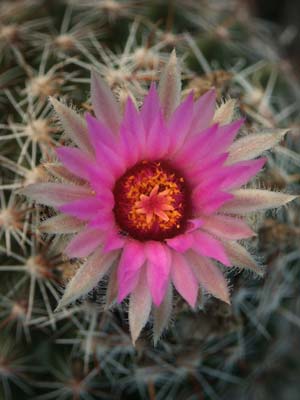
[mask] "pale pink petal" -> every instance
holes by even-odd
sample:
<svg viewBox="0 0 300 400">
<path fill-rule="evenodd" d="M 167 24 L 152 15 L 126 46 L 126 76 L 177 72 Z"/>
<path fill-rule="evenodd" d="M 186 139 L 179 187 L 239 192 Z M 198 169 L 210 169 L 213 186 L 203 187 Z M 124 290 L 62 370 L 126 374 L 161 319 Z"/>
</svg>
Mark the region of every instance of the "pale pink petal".
<svg viewBox="0 0 300 400">
<path fill-rule="evenodd" d="M 102 78 L 99 73 L 92 69 L 91 78 L 91 98 L 94 111 L 97 118 L 103 121 L 116 135 L 118 132 L 118 130 L 121 119 L 121 115 L 119 107 L 109 87 Z"/>
<path fill-rule="evenodd" d="M 94 152 L 89 140 L 87 128 L 84 119 L 73 110 L 50 96 L 50 100 L 63 126 L 64 130 L 70 139 L 79 147 L 84 151 L 88 153 L 93 156 Z"/>
<path fill-rule="evenodd" d="M 161 75 L 158 89 L 164 116 L 168 120 L 180 102 L 181 88 L 181 80 L 179 67 L 176 55 L 175 50 L 173 50 L 168 62 Z"/>
<path fill-rule="evenodd" d="M 202 224 L 202 229 L 218 237 L 230 240 L 236 240 L 253 236 L 255 234 L 248 226 L 244 221 L 239 218 L 236 218 L 224 215 L 211 215 L 209 216 L 202 216 L 203 226 Z"/>
<path fill-rule="evenodd" d="M 162 302 L 159 307 L 155 307 L 153 311 L 154 322 L 153 323 L 153 335 L 154 345 L 156 345 L 162 333 L 167 326 L 170 320 L 172 311 L 173 303 L 173 289 L 171 284 L 169 282 L 166 292 L 165 296 Z"/>
<path fill-rule="evenodd" d="M 132 292 L 130 296 L 128 316 L 129 320 L 130 331 L 133 344 L 134 344 L 139 336 L 141 331 L 147 322 L 150 314 L 152 302 L 151 295 L 148 287 L 147 280 L 147 276 L 145 266 L 140 271 L 138 283 Z"/>
<path fill-rule="evenodd" d="M 212 261 L 205 257 L 201 257 L 191 252 L 190 252 L 188 256 L 190 261 L 190 264 L 200 284 L 207 292 L 211 294 L 215 297 L 229 304 L 230 304 L 229 292 L 226 280 L 220 270 Z"/>
<path fill-rule="evenodd" d="M 226 252 L 233 266 L 243 269 L 247 269 L 252 271 L 261 276 L 264 274 L 264 269 L 260 266 L 259 266 L 251 255 L 243 246 L 238 243 L 234 241 L 224 241 L 223 244 Z"/>
<path fill-rule="evenodd" d="M 103 232 L 96 228 L 87 227 L 83 231 L 79 233 L 70 241 L 65 250 L 65 252 L 68 256 L 68 257 L 72 258 L 79 257 L 77 258 L 85 257 L 89 256 L 96 248 L 102 244 L 103 240 Z"/>
<path fill-rule="evenodd" d="M 117 270 L 117 266 L 115 262 L 110 269 L 109 280 L 108 282 L 106 294 L 105 311 L 109 310 L 115 303 L 117 300 L 118 289 Z"/>
<path fill-rule="evenodd" d="M 170 147 L 169 151 L 172 152 L 178 150 L 182 145 L 190 129 L 191 125 L 192 117 L 194 109 L 193 93 L 190 93 L 184 101 L 179 105 L 170 118 L 168 125 L 168 135 L 170 138 Z"/>
<path fill-rule="evenodd" d="M 194 105 L 194 115 L 191 126 L 191 133 L 198 133 L 208 128 L 211 124 L 215 111 L 216 96 L 216 92 L 214 88 L 212 88 L 197 100 Z"/>
<path fill-rule="evenodd" d="M 227 124 L 231 122 L 233 118 L 236 104 L 236 100 L 233 99 L 229 99 L 218 108 L 215 113 L 213 120 L 214 123 L 218 123 L 221 125 Z"/>
<path fill-rule="evenodd" d="M 84 186 L 80 186 L 68 184 L 58 183 L 41 183 L 29 185 L 23 189 L 17 192 L 26 196 L 40 204 L 56 207 L 60 206 L 66 203 L 85 197 L 91 196 L 91 188 Z"/>
<path fill-rule="evenodd" d="M 192 249 L 203 256 L 209 257 L 219 261 L 225 265 L 231 265 L 228 257 L 224 249 L 224 245 L 207 233 L 199 231 L 195 231 L 193 234 L 194 241 Z"/>
<path fill-rule="evenodd" d="M 81 230 L 84 226 L 84 222 L 72 216 L 65 215 L 57 215 L 46 220 L 42 222 L 38 229 L 42 232 L 53 234 L 64 234 L 75 233 Z"/>
<path fill-rule="evenodd" d="M 118 253 L 114 252 L 107 254 L 103 254 L 101 249 L 98 249 L 80 268 L 76 273 L 67 286 L 63 297 L 60 301 L 57 310 L 73 302 L 79 298 L 85 295 L 95 287 L 108 271 L 118 255 Z"/>
<path fill-rule="evenodd" d="M 185 257 L 179 253 L 173 252 L 172 255 L 172 260 L 171 275 L 172 281 L 176 289 L 181 296 L 187 301 L 190 306 L 194 308 L 196 303 L 198 290 L 198 282 Z"/>
<path fill-rule="evenodd" d="M 163 299 L 166 292 L 168 281 L 169 283 L 169 276 L 171 264 L 171 258 L 170 251 L 167 246 L 159 242 L 151 241 L 145 243 L 147 257 L 148 261 L 147 266 L 147 270 L 148 282 L 152 297 L 153 302 L 156 306 L 160 305 Z"/>
<path fill-rule="evenodd" d="M 265 190 L 255 189 L 241 189 L 233 192 L 234 198 L 225 204 L 221 207 L 220 211 L 225 213 L 240 214 L 245 214 L 256 211 L 279 207 L 288 203 L 298 197 L 278 192 L 274 192 Z"/>
<path fill-rule="evenodd" d="M 239 161 L 253 159 L 260 155 L 265 151 L 273 147 L 280 142 L 280 140 L 284 137 L 288 130 L 276 130 L 278 131 L 269 132 L 258 134 L 254 134 L 245 136 L 235 141 L 231 146 L 229 150 L 230 154 L 228 161 L 228 165 Z"/>
<path fill-rule="evenodd" d="M 119 287 L 118 298 L 118 302 L 121 302 L 134 288 L 137 283 L 138 275 L 140 269 L 144 263 L 146 259 L 145 251 L 143 244 L 137 241 L 133 240 L 129 240 L 125 243 L 118 269 L 118 281 Z"/>
</svg>

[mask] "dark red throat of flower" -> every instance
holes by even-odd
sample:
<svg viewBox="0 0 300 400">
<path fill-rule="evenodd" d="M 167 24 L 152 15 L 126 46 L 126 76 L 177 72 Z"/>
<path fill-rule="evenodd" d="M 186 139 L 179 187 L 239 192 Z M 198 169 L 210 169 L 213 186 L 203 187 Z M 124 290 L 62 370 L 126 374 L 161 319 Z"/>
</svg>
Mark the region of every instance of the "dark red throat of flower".
<svg viewBox="0 0 300 400">
<path fill-rule="evenodd" d="M 191 209 L 190 192 L 183 176 L 166 161 L 143 161 L 138 163 L 127 171 L 116 183 L 114 190 L 115 205 L 114 210 L 116 221 L 122 232 L 140 241 L 151 240 L 162 241 L 168 238 L 171 238 L 185 231 Z"/>
</svg>

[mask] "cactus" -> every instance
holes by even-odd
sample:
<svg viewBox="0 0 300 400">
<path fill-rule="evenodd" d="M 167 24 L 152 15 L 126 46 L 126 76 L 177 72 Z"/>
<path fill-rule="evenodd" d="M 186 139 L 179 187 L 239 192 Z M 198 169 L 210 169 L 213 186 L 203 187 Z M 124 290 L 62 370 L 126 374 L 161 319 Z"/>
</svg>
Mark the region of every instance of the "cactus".
<svg viewBox="0 0 300 400">
<path fill-rule="evenodd" d="M 204 293 L 198 298 L 196 311 L 192 311 L 179 296 L 174 298 L 170 324 L 157 345 L 153 345 L 151 329 L 154 323 L 151 318 L 134 348 L 130 338 L 127 306 L 111 305 L 116 294 L 114 279 L 101 281 L 84 299 L 55 311 L 65 286 L 85 261 L 79 259 L 69 260 L 64 253 L 67 239 L 53 235 L 47 219 L 55 215 L 52 208 L 40 206 L 20 194 L 27 185 L 60 179 L 63 172 L 57 165 L 55 146 L 71 144 L 71 140 L 58 121 L 49 97 L 81 114 L 93 111 L 89 97 L 90 69 L 96 70 L 110 87 L 123 109 L 129 96 L 139 107 L 152 82 L 157 82 L 174 47 L 182 70 L 184 99 L 192 90 L 196 99 L 215 86 L 218 105 L 227 104 L 228 113 L 246 117 L 246 129 L 240 135 L 265 133 L 276 145 L 271 152 L 266 152 L 267 166 L 254 183 L 257 188 L 299 194 L 299 109 L 300 87 L 289 61 L 282 57 L 280 45 L 274 38 L 277 28 L 254 18 L 240 1 L 173 1 L 90 0 L 85 2 L 74 0 L 31 0 L 3 1 L 0 5 L 0 188 L 1 192 L 0 229 L 0 399 L 161 399 L 297 399 L 300 387 L 296 377 L 300 369 L 298 349 L 300 319 L 299 314 L 299 200 L 274 211 L 256 213 L 249 221 L 259 235 L 242 243 L 251 255 L 257 247 L 255 259 L 265 270 L 263 278 L 239 268 L 227 272 L 226 277 L 231 286 L 231 306 Z M 66 233 L 78 232 L 79 221 L 66 229 Z"/>
</svg>

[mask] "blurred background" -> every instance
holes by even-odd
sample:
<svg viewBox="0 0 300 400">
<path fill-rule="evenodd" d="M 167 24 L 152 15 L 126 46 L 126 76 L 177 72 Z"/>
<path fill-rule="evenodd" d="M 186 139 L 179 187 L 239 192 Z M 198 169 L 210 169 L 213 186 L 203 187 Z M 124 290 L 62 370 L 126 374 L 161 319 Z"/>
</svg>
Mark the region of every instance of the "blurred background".
<svg viewBox="0 0 300 400">
<path fill-rule="evenodd" d="M 259 278 L 241 267 L 226 273 L 231 286 L 232 306 L 206 295 L 199 300 L 197 311 L 191 311 L 179 297 L 174 304 L 172 323 L 157 346 L 152 345 L 151 320 L 133 349 L 128 329 L 126 304 L 106 310 L 103 300 L 111 290 L 104 281 L 86 298 L 69 308 L 54 312 L 65 285 L 83 261 L 66 259 L 63 254 L 66 238 L 39 231 L 39 222 L 53 215 L 53 210 L 41 207 L 18 195 L 17 190 L 29 184 L 47 180 L 47 164 L 53 160 L 54 148 L 65 139 L 48 100 L 48 95 L 59 98 L 82 113 L 91 110 L 89 91 L 91 65 L 104 77 L 122 105 L 130 95 L 140 104 L 152 81 L 156 81 L 174 47 L 182 69 L 184 96 L 192 89 L 198 97 L 214 86 L 217 90 L 219 104 L 230 97 L 237 101 L 237 114 L 246 117 L 246 132 L 277 132 L 288 129 L 290 133 L 267 155 L 269 163 L 257 183 L 260 187 L 296 194 L 300 194 L 299 119 L 300 112 L 299 59 L 300 1 L 240 0 L 0 0 L 0 323 L 0 400 L 91 400 L 95 399 L 203 400 L 300 400 L 300 252 L 299 248 L 300 226 L 299 200 L 279 210 L 253 216 L 251 222 L 259 236 L 246 242 L 246 246 L 265 270 L 264 278 Z"/>
</svg>

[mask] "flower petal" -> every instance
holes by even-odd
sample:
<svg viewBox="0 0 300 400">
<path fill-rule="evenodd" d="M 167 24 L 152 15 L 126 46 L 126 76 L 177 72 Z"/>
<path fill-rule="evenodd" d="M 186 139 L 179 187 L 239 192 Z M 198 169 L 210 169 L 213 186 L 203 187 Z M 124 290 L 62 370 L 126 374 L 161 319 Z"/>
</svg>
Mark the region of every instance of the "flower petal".
<svg viewBox="0 0 300 400">
<path fill-rule="evenodd" d="M 236 106 L 236 101 L 233 99 L 229 99 L 218 108 L 215 113 L 213 120 L 214 123 L 218 123 L 221 125 L 227 124 L 231 122 L 233 118 L 234 114 L 235 104 Z"/>
<path fill-rule="evenodd" d="M 92 146 L 89 140 L 87 128 L 84 119 L 73 110 L 60 102 L 54 98 L 50 97 L 50 100 L 63 126 L 64 130 L 67 134 L 77 146 L 87 153 L 93 156 L 94 152 Z"/>
<path fill-rule="evenodd" d="M 154 320 L 153 325 L 153 335 L 154 345 L 156 345 L 163 331 L 167 326 L 169 322 L 171 316 L 173 304 L 173 289 L 171 284 L 169 282 L 166 292 L 166 294 L 162 302 L 159 306 L 160 307 L 155 307 L 153 313 Z"/>
<path fill-rule="evenodd" d="M 248 135 L 237 140 L 232 144 L 229 150 L 230 152 L 229 158 L 227 163 L 231 164 L 239 161 L 252 159 L 260 155 L 265 151 L 271 148 L 280 142 L 280 140 L 284 137 L 288 130 L 280 130 L 274 132 Z"/>
<path fill-rule="evenodd" d="M 29 197 L 31 199 L 36 201 L 37 203 L 42 204 L 49 206 L 57 207 L 69 202 L 85 197 L 91 196 L 91 189 L 87 187 L 75 185 L 59 183 L 41 183 L 29 185 L 23 189 L 18 192 L 19 193 Z"/>
<path fill-rule="evenodd" d="M 148 93 L 144 99 L 142 108 L 141 109 L 141 116 L 144 126 L 145 131 L 148 132 L 150 131 L 153 125 L 153 121 L 155 121 L 158 116 L 162 115 L 162 112 L 159 98 L 155 83 L 152 83 L 151 85 Z"/>
<path fill-rule="evenodd" d="M 150 241 L 145 244 L 146 248 L 147 260 L 148 258 L 147 269 L 148 282 L 154 305 L 159 306 L 164 298 L 169 280 L 169 276 L 171 265 L 171 256 L 168 247 L 158 242 Z"/>
<path fill-rule="evenodd" d="M 264 269 L 255 262 L 254 258 L 250 254 L 243 246 L 238 243 L 234 241 L 224 241 L 223 244 L 226 252 L 228 256 L 231 261 L 233 266 L 241 268 L 250 270 L 261 276 L 264 274 Z"/>
<path fill-rule="evenodd" d="M 174 49 L 166 66 L 162 72 L 159 84 L 159 94 L 164 115 L 167 121 L 168 120 L 180 102 L 181 88 L 181 80 L 179 67 L 175 51 Z"/>
<path fill-rule="evenodd" d="M 170 147 L 169 151 L 172 152 L 178 150 L 182 145 L 190 129 L 191 125 L 194 108 L 193 93 L 190 93 L 187 97 L 176 109 L 170 118 L 168 125 L 168 135 L 170 138 Z"/>
<path fill-rule="evenodd" d="M 47 219 L 47 220 L 43 221 L 39 227 L 39 230 L 42 232 L 52 234 L 64 234 L 75 233 L 81 230 L 84 226 L 84 222 L 72 216 L 64 215 L 61 214 Z"/>
<path fill-rule="evenodd" d="M 240 214 L 245 214 L 256 211 L 279 207 L 288 203 L 298 197 L 278 192 L 274 192 L 265 190 L 255 189 L 241 189 L 233 192 L 234 198 L 225 204 L 221 207 L 220 211 L 225 213 Z"/>
<path fill-rule="evenodd" d="M 194 251 L 195 251 L 201 255 L 215 259 L 228 266 L 231 265 L 228 257 L 225 252 L 224 247 L 218 240 L 214 238 L 210 235 L 204 232 L 198 231 L 193 232 L 194 242 L 192 247 Z"/>
<path fill-rule="evenodd" d="M 81 220 L 89 220 L 94 217 L 101 207 L 101 203 L 99 199 L 99 198 L 95 197 L 91 197 L 85 198 L 68 203 L 63 205 L 59 207 L 59 210 L 63 213 L 70 215 L 77 218 Z"/>
<path fill-rule="evenodd" d="M 109 87 L 106 83 L 102 78 L 99 73 L 92 69 L 91 76 L 91 97 L 93 108 L 97 118 L 102 121 L 116 134 L 118 133 L 118 130 L 121 119 L 120 109 Z"/>
<path fill-rule="evenodd" d="M 102 250 L 98 249 L 80 268 L 79 270 L 67 285 L 63 298 L 60 301 L 56 310 L 60 309 L 71 303 L 82 296 L 86 295 L 88 292 L 94 288 L 107 272 L 112 265 L 116 258 L 118 254 L 117 252 L 113 252 L 108 254 L 102 254 Z"/>
<path fill-rule="evenodd" d="M 206 129 L 210 126 L 215 112 L 216 96 L 216 91 L 213 87 L 203 95 L 195 102 L 194 107 L 194 117 L 191 126 L 191 134 L 198 133 Z"/>
<path fill-rule="evenodd" d="M 137 284 L 135 288 L 132 292 L 130 296 L 128 316 L 129 316 L 129 323 L 131 336 L 133 344 L 134 345 L 141 331 L 147 322 L 150 314 L 152 302 L 151 295 L 148 287 L 147 280 L 147 276 L 145 267 L 143 267 L 139 275 L 139 279 Z"/>
<path fill-rule="evenodd" d="M 118 285 L 119 283 L 118 301 L 119 303 L 132 291 L 137 283 L 138 275 L 140 269 L 144 263 L 146 259 L 146 257 L 143 245 L 137 241 L 133 240 L 128 240 L 125 244 L 121 257 L 118 269 Z"/>
<path fill-rule="evenodd" d="M 103 233 L 99 229 L 87 227 L 87 228 L 79 233 L 70 241 L 65 250 L 65 252 L 68 256 L 68 257 L 72 258 L 79 257 L 77 258 L 85 257 L 89 256 L 96 248 L 102 244 L 103 240 Z"/>
<path fill-rule="evenodd" d="M 235 189 L 246 183 L 262 169 L 267 160 L 266 158 L 259 158 L 261 159 L 247 161 L 243 161 L 226 168 L 223 170 L 227 171 L 227 175 L 220 186 L 220 189 L 228 191 Z"/>
<path fill-rule="evenodd" d="M 230 240 L 236 240 L 253 236 L 255 234 L 248 226 L 244 221 L 239 218 L 236 218 L 224 215 L 212 215 L 208 216 L 202 216 L 203 226 L 202 224 L 202 229 L 207 231 L 215 236 Z"/>
<path fill-rule="evenodd" d="M 187 262 L 185 257 L 179 253 L 173 252 L 172 255 L 172 262 L 171 273 L 172 281 L 175 287 L 178 292 L 188 303 L 193 309 L 196 303 L 198 290 L 198 283 L 196 278 L 188 263 Z"/>
<path fill-rule="evenodd" d="M 204 289 L 215 297 L 229 304 L 230 304 L 229 292 L 226 280 L 223 274 L 217 266 L 210 260 L 205 257 L 201 257 L 191 252 L 189 254 L 189 260 L 195 275 L 197 278 L 200 284 Z"/>
</svg>

